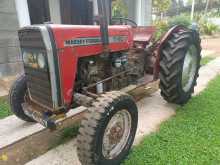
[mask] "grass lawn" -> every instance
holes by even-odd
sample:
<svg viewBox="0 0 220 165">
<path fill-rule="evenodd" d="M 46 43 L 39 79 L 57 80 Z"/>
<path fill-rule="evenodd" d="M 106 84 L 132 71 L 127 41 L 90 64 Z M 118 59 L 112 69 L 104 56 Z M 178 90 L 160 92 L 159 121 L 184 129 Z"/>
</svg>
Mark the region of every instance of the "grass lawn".
<svg viewBox="0 0 220 165">
<path fill-rule="evenodd" d="M 6 97 L 0 97 L 0 119 L 4 118 L 10 115 L 11 115 L 10 108 L 8 102 L 8 98 Z"/>
<path fill-rule="evenodd" d="M 201 60 L 201 66 L 203 66 L 207 64 L 216 58 L 212 57 L 206 56 L 208 57 L 203 57 Z"/>
<path fill-rule="evenodd" d="M 199 95 L 195 97 L 186 105 L 177 109 L 176 117 L 174 117 L 162 124 L 159 131 L 146 137 L 141 144 L 133 149 L 130 154 L 128 158 L 124 163 L 124 165 L 146 165 L 150 164 L 155 165 L 159 164 L 164 165 L 195 165 L 204 165 L 219 165 L 220 163 L 220 76 L 209 84 L 208 88 Z"/>
</svg>

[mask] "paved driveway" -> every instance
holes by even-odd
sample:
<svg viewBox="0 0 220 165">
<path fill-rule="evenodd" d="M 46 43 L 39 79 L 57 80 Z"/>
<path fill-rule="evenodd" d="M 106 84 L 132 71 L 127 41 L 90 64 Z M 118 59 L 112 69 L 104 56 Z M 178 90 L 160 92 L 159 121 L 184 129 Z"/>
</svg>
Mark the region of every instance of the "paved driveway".
<svg viewBox="0 0 220 165">
<path fill-rule="evenodd" d="M 214 51 L 213 52 L 215 56 L 220 56 L 220 36 L 219 38 L 215 38 L 203 39 L 202 41 L 202 45 L 203 49 L 208 50 Z"/>
</svg>

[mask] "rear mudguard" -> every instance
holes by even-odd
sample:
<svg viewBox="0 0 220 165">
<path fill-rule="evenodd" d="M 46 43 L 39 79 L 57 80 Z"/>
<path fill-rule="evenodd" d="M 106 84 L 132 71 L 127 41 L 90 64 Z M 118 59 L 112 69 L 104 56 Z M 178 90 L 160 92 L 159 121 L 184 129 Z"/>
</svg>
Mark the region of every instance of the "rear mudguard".
<svg viewBox="0 0 220 165">
<path fill-rule="evenodd" d="M 179 30 L 191 31 L 192 31 L 192 30 L 182 25 L 177 25 L 173 27 L 172 27 L 168 32 L 164 34 L 162 38 L 158 41 L 156 49 L 156 53 L 157 57 L 154 70 L 154 78 L 155 80 L 159 78 L 160 66 L 160 59 L 161 51 L 162 51 L 165 44 L 170 38 L 173 33 L 176 32 L 181 31 Z"/>
</svg>

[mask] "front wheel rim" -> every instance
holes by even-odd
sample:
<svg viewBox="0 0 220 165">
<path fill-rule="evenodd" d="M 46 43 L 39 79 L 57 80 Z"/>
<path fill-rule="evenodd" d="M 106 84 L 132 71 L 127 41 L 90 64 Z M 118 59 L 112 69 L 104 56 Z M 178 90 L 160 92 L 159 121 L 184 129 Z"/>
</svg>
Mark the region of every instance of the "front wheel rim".
<svg viewBox="0 0 220 165">
<path fill-rule="evenodd" d="M 130 136 L 132 125 L 132 121 L 131 114 L 126 110 L 121 110 L 114 115 L 109 122 L 105 130 L 104 136 L 103 137 L 102 148 L 102 152 L 103 156 L 107 159 L 113 159 L 119 155 L 123 150 L 125 147 Z"/>
<path fill-rule="evenodd" d="M 196 74 L 197 66 L 197 60 L 198 62 L 197 58 L 198 58 L 197 54 L 197 50 L 195 45 L 192 45 L 188 50 L 185 56 L 183 67 L 182 78 L 182 86 L 184 91 L 187 92 L 190 90 L 193 84 L 194 79 Z"/>
</svg>

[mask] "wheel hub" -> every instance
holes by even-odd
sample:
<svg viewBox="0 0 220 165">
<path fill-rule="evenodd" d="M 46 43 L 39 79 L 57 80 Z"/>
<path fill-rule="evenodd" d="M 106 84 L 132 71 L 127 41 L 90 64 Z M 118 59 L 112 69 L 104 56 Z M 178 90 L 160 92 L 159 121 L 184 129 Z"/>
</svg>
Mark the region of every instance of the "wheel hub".
<svg viewBox="0 0 220 165">
<path fill-rule="evenodd" d="M 196 45 L 192 45 L 187 52 L 184 60 L 182 76 L 182 86 L 184 91 L 187 92 L 189 91 L 191 87 L 195 77 L 197 66 L 197 60 L 198 62 L 197 57 L 198 59 L 197 54 L 197 50 L 195 46 Z"/>
<path fill-rule="evenodd" d="M 115 144 L 119 142 L 123 135 L 124 131 L 121 125 L 121 123 L 116 123 L 116 125 L 115 126 L 111 128 L 109 136 L 110 144 Z"/>
<path fill-rule="evenodd" d="M 103 139 L 102 152 L 105 158 L 108 159 L 112 159 L 118 156 L 122 151 L 127 143 L 130 134 L 131 128 L 131 117 L 130 113 L 126 110 L 121 110 L 112 117 L 107 126 L 105 131 Z"/>
</svg>

